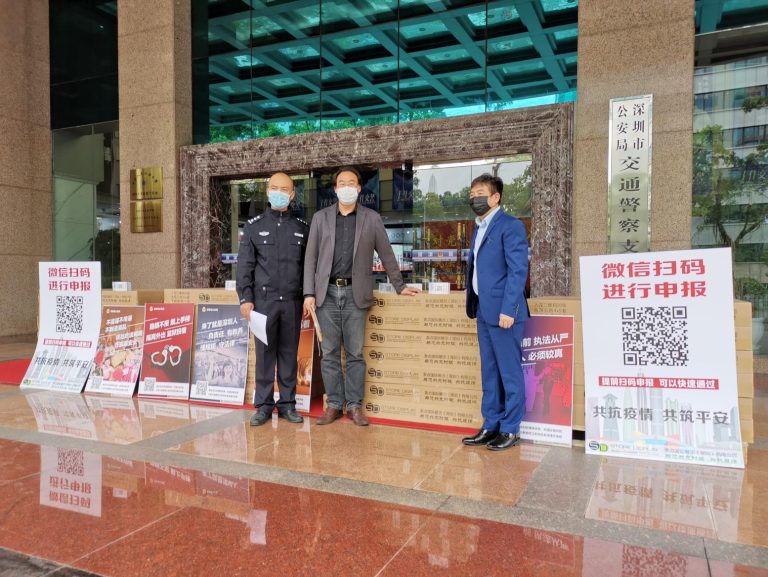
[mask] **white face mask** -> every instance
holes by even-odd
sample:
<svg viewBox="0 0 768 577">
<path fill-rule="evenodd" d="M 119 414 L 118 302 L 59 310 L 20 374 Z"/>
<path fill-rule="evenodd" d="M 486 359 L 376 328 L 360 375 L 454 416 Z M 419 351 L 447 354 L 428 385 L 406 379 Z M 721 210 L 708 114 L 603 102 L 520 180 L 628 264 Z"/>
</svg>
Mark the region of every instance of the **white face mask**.
<svg viewBox="0 0 768 577">
<path fill-rule="evenodd" d="M 273 209 L 280 210 L 286 208 L 290 203 L 290 194 L 277 190 L 268 190 L 267 193 L 269 202 Z"/>
<path fill-rule="evenodd" d="M 344 187 L 336 188 L 336 193 L 339 200 L 342 204 L 349 205 L 355 203 L 357 199 L 358 195 L 358 191 L 356 187 L 348 186 Z"/>
</svg>

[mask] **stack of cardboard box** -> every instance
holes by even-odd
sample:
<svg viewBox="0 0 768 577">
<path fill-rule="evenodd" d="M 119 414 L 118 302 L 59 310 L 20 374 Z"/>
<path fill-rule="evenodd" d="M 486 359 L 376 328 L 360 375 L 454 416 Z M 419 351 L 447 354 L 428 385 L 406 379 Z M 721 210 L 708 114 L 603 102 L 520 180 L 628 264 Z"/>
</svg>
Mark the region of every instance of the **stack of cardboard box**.
<svg viewBox="0 0 768 577">
<path fill-rule="evenodd" d="M 239 300 L 236 291 L 228 290 L 220 288 L 205 288 L 203 289 L 165 289 L 164 294 L 164 303 L 182 303 L 205 304 L 239 304 Z"/>
<path fill-rule="evenodd" d="M 164 302 L 164 290 L 138 290 L 124 291 L 102 290 L 102 306 L 120 306 L 143 305 L 149 303 L 160 303 Z"/>
<path fill-rule="evenodd" d="M 752 307 L 750 302 L 744 301 L 734 301 L 737 369 L 737 382 L 742 442 L 746 444 L 754 442 L 753 400 L 754 394 L 754 364 L 752 344 Z"/>
<path fill-rule="evenodd" d="M 374 292 L 376 303 L 369 309 L 366 326 L 364 353 L 367 363 L 364 408 L 370 416 L 386 419 L 468 428 L 481 426 L 480 404 L 482 397 L 480 365 L 475 322 L 466 317 L 464 291 L 444 295 L 420 294 L 414 297 L 404 297 L 389 293 Z"/>
</svg>

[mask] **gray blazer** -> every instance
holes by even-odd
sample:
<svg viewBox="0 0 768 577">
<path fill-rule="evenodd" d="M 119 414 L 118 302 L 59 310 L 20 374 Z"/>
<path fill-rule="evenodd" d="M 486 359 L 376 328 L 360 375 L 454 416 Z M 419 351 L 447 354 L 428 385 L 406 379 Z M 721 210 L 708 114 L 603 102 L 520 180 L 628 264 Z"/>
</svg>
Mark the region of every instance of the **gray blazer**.
<svg viewBox="0 0 768 577">
<path fill-rule="evenodd" d="M 390 244 L 382 219 L 377 212 L 358 204 L 356 208 L 357 213 L 352 266 L 352 289 L 354 301 L 357 307 L 363 309 L 369 308 L 374 302 L 372 292 L 373 283 L 372 276 L 373 254 L 375 250 L 380 258 L 392 284 L 399 294 L 405 287 L 397 260 Z M 322 306 L 327 293 L 333 260 L 335 241 L 336 217 L 338 210 L 338 202 L 317 212 L 312 219 L 306 250 L 304 269 L 304 296 L 315 295 L 316 306 Z"/>
</svg>

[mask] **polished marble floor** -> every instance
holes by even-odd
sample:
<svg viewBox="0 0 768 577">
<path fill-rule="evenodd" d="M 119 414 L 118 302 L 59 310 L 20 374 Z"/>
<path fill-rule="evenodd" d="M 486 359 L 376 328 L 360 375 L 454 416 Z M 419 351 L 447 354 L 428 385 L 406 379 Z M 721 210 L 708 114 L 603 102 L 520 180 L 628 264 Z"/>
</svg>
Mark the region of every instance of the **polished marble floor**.
<svg viewBox="0 0 768 577">
<path fill-rule="evenodd" d="M 745 471 L 586 456 L 581 446 L 568 449 L 524 444 L 502 454 L 461 446 L 458 435 L 380 426 L 359 428 L 344 420 L 320 428 L 312 418 L 297 426 L 275 418 L 264 427 L 250 428 L 248 411 L 161 401 L 123 400 L 91 395 L 64 395 L 0 385 L 0 575 L 223 576 L 293 575 L 416 576 L 576 575 L 621 576 L 768 576 L 768 378 L 756 376 L 755 420 L 756 442 L 750 449 Z"/>
</svg>

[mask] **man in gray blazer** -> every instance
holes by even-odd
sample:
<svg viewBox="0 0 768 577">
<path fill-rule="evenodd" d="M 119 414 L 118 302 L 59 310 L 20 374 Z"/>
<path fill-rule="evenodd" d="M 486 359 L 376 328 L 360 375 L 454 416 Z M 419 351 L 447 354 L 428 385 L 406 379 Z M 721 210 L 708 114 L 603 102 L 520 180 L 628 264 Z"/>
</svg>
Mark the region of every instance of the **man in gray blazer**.
<svg viewBox="0 0 768 577">
<path fill-rule="evenodd" d="M 361 187 L 361 174 L 353 167 L 342 167 L 334 175 L 334 188 L 339 202 L 317 212 L 312 219 L 306 251 L 304 270 L 304 315 L 316 310 L 318 322 L 323 335 L 322 350 L 322 374 L 327 396 L 327 406 L 323 416 L 318 419 L 317 425 L 328 424 L 341 417 L 344 402 L 346 401 L 347 415 L 358 427 L 369 424 L 362 410 L 366 364 L 363 355 L 364 330 L 367 310 L 373 303 L 373 252 L 377 252 L 397 292 L 403 295 L 414 295 L 421 291 L 405 286 L 382 220 L 378 213 L 357 203 Z M 341 369 L 341 348 L 343 344 L 346 361 L 345 380 Z"/>
</svg>

